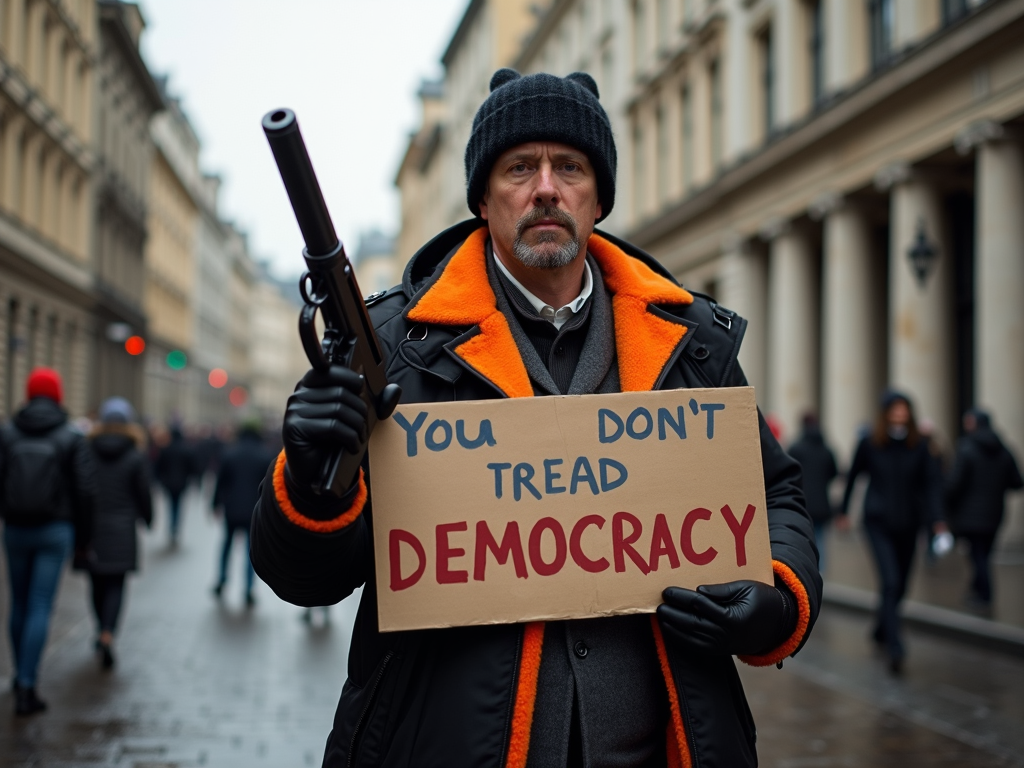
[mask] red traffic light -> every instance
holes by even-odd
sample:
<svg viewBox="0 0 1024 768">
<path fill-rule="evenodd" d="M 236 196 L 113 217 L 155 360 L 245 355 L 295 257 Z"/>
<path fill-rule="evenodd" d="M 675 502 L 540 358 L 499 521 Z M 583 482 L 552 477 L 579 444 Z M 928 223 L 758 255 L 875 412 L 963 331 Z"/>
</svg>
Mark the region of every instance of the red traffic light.
<svg viewBox="0 0 1024 768">
<path fill-rule="evenodd" d="M 146 346 L 145 340 L 141 336 L 133 335 L 126 339 L 124 343 L 125 348 L 128 354 L 135 356 L 141 355 L 144 351 Z"/>
</svg>

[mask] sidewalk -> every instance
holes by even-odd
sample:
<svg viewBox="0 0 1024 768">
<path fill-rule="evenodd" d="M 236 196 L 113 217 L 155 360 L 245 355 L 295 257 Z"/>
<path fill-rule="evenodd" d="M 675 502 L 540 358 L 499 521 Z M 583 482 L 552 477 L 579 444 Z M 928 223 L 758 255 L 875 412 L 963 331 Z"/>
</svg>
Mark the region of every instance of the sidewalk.
<svg viewBox="0 0 1024 768">
<path fill-rule="evenodd" d="M 919 550 L 903 610 L 904 618 L 910 623 L 1024 655 L 1024 552 L 1002 551 L 994 554 L 993 567 L 995 598 L 990 616 L 969 610 L 965 600 L 970 579 L 970 569 L 966 554 L 959 546 L 941 560 L 929 560 L 922 545 Z M 877 601 L 877 581 L 867 542 L 861 529 L 855 528 L 846 532 L 830 530 L 826 554 L 825 601 L 858 611 L 873 611 Z"/>
</svg>

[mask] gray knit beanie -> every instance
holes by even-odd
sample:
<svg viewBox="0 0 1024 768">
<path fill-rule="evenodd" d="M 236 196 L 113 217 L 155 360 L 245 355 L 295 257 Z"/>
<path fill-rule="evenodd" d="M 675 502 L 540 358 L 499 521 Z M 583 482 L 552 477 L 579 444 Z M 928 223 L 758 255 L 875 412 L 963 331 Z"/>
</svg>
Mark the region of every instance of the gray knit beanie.
<svg viewBox="0 0 1024 768">
<path fill-rule="evenodd" d="M 598 100 L 598 88 L 592 76 L 577 71 L 563 78 L 544 73 L 522 76 L 513 69 L 504 68 L 496 71 L 490 81 L 490 94 L 477 111 L 465 155 L 468 206 L 475 215 L 480 216 L 479 204 L 485 192 L 489 175 L 495 161 L 507 149 L 531 141 L 555 141 L 577 148 L 587 155 L 596 173 L 598 198 L 602 206 L 602 220 L 610 213 L 614 202 L 616 165 L 616 150 L 609 119 Z"/>
</svg>

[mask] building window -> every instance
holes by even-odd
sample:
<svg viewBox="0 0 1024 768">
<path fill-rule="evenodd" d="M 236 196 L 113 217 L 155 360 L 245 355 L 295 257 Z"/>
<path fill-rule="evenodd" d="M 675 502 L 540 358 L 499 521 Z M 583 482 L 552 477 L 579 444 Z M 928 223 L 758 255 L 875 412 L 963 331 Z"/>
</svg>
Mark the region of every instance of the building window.
<svg viewBox="0 0 1024 768">
<path fill-rule="evenodd" d="M 668 176 L 669 168 L 667 163 L 668 155 L 668 144 L 669 140 L 664 108 L 659 104 L 656 110 L 657 152 L 656 167 L 658 191 L 658 205 L 664 205 L 668 197 Z"/>
<path fill-rule="evenodd" d="M 944 25 L 950 24 L 966 14 L 968 10 L 968 0 L 942 0 L 942 20 Z"/>
<path fill-rule="evenodd" d="M 882 66 L 888 61 L 892 51 L 894 23 L 894 7 L 893 0 L 868 0 L 872 67 L 876 69 Z"/>
<path fill-rule="evenodd" d="M 682 166 L 684 191 L 688 191 L 692 187 L 693 179 L 693 108 L 690 87 L 686 84 L 681 91 L 682 125 Z"/>
<path fill-rule="evenodd" d="M 721 67 L 718 59 L 711 62 L 709 69 L 710 93 L 710 126 L 711 132 L 710 143 L 711 167 L 716 170 L 722 165 L 724 137 L 723 135 L 724 129 Z"/>
<path fill-rule="evenodd" d="M 809 56 L 811 87 L 811 105 L 818 106 L 824 98 L 825 90 L 824 80 L 825 72 L 825 57 L 822 0 L 811 0 L 808 8 L 809 14 Z"/>
<path fill-rule="evenodd" d="M 638 221 L 644 214 L 646 203 L 645 151 L 643 131 L 639 121 L 640 119 L 638 114 L 634 128 L 634 183 L 635 217 Z"/>
<path fill-rule="evenodd" d="M 762 102 L 762 117 L 764 138 L 767 139 L 773 131 L 775 122 L 775 81 L 773 39 L 772 29 L 769 24 L 759 36 L 759 51 L 761 78 Z"/>
</svg>

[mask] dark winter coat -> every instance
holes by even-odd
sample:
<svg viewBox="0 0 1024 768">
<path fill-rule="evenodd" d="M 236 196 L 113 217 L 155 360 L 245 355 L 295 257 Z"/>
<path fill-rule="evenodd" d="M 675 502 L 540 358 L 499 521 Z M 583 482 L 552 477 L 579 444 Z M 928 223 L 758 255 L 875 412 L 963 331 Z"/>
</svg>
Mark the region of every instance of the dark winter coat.
<svg viewBox="0 0 1024 768">
<path fill-rule="evenodd" d="M 259 499 L 259 489 L 268 469 L 275 457 L 263 444 L 258 433 L 246 430 L 241 433 L 237 442 L 226 450 L 221 460 L 213 501 L 214 508 L 222 507 L 227 524 L 248 527 L 251 523 L 254 508 Z"/>
<path fill-rule="evenodd" d="M 283 454 L 266 480 L 253 523 L 251 551 L 256 572 L 285 600 L 307 606 L 335 603 L 365 584 L 351 643 L 348 673 L 324 758 L 324 766 L 486 766 L 525 766 L 543 637 L 543 623 L 467 627 L 381 634 L 378 630 L 372 543 L 372 478 L 368 500 L 347 510 L 296 509 L 285 486 Z M 401 286 L 371 300 L 370 315 L 384 349 L 388 378 L 402 386 L 404 403 L 486 399 L 534 394 L 525 370 L 512 364 L 520 353 L 501 318 L 483 266 L 486 230 L 473 220 L 447 230 L 425 246 L 409 263 Z M 698 295 L 691 301 L 656 260 L 631 246 L 603 234 L 588 243 L 612 295 L 616 329 L 627 328 L 630 347 L 617 350 L 622 391 L 746 385 L 736 359 L 746 322 Z M 658 622 L 652 621 L 655 643 L 672 712 L 667 741 L 670 758 L 681 764 L 680 751 L 693 756 L 693 765 L 743 767 L 756 765 L 753 724 L 732 658 L 700 656 L 663 642 Z M 797 596 L 801 614 L 797 633 L 775 652 L 747 661 L 769 665 L 798 650 L 816 616 L 822 592 L 810 520 L 804 509 L 797 464 L 783 452 L 761 418 L 760 431 L 771 544 L 777 574 Z"/>
<path fill-rule="evenodd" d="M 942 479 L 940 462 L 931 450 L 928 438 L 922 435 L 914 446 L 910 446 L 906 439 L 890 439 L 883 445 L 877 445 L 870 435 L 863 438 L 858 445 L 848 474 L 841 512 L 846 515 L 856 479 L 862 474 L 868 474 L 869 480 L 864 502 L 864 520 L 882 524 L 890 532 L 907 532 L 939 522 L 942 517 Z"/>
<path fill-rule="evenodd" d="M 160 450 L 155 463 L 154 473 L 157 480 L 170 495 L 177 495 L 182 494 L 196 473 L 196 462 L 193 449 L 178 430 L 173 430 L 170 442 Z"/>
<path fill-rule="evenodd" d="M 89 570 L 99 574 L 118 574 L 136 570 L 138 566 L 137 522 L 141 520 L 149 527 L 152 521 L 152 505 L 149 473 L 146 460 L 139 448 L 142 435 L 133 433 L 127 425 L 106 425 L 90 439 L 98 474 L 98 494 L 93 537 L 89 557 Z"/>
<path fill-rule="evenodd" d="M 4 426 L 0 443 L 0 514 L 10 526 L 32 526 L 58 521 L 67 521 L 74 523 L 76 548 L 84 546 L 89 540 L 97 490 L 96 471 L 92 454 L 84 437 L 69 425 L 66 411 L 53 400 L 46 397 L 36 397 L 14 415 L 10 424 Z M 63 457 L 63 481 L 56 490 L 56 500 L 49 515 L 25 517 L 3 508 L 4 491 L 3 484 L 7 469 L 6 454 L 10 446 L 21 435 L 43 436 L 60 444 Z M 51 493 L 52 489 L 40 489 L 40 493 Z"/>
<path fill-rule="evenodd" d="M 828 492 L 831 482 L 838 474 L 834 454 L 825 442 L 820 429 L 813 427 L 806 429 L 799 439 L 789 449 L 789 455 L 800 463 L 803 488 L 808 512 L 815 523 L 827 522 L 834 515 Z"/>
<path fill-rule="evenodd" d="M 958 441 L 952 470 L 946 484 L 948 522 L 954 534 L 995 534 L 1003 521 L 1006 491 L 1024 488 L 1024 482 L 1013 456 L 992 429 L 979 427 Z"/>
</svg>

